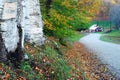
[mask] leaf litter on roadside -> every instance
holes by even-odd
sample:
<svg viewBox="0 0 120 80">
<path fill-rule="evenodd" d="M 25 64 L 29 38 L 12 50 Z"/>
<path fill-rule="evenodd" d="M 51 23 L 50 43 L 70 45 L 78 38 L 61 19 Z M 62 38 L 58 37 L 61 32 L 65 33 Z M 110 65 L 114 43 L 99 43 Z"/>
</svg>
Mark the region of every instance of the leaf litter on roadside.
<svg viewBox="0 0 120 80">
<path fill-rule="evenodd" d="M 66 58 L 69 64 L 73 69 L 74 71 L 71 72 L 75 74 L 77 80 L 85 80 L 89 79 L 87 80 L 116 80 L 114 76 L 109 70 L 106 66 L 106 64 L 102 64 L 97 58 L 96 56 L 86 50 L 86 49 L 83 45 L 78 42 L 73 42 L 75 43 L 71 43 L 72 47 L 71 49 L 68 49 L 66 53 L 64 53 L 66 56 Z M 77 76 L 81 75 L 81 74 L 83 75 L 82 78 L 80 78 L 78 79 Z M 80 65 L 78 66 L 76 66 L 76 62 L 76 61 L 80 63 L 77 63 L 78 64 Z M 75 69 L 77 70 L 74 70 Z M 77 72 L 74 72 L 75 71 Z"/>
</svg>

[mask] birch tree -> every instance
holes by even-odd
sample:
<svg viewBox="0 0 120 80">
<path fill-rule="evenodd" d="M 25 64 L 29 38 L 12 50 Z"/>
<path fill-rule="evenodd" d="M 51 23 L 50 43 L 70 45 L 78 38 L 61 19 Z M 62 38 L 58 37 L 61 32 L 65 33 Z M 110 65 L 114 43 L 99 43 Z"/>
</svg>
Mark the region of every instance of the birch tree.
<svg viewBox="0 0 120 80">
<path fill-rule="evenodd" d="M 26 40 L 31 43 L 36 43 L 34 44 L 39 45 L 43 44 L 44 40 L 43 36 L 42 27 L 43 26 L 41 17 L 40 8 L 39 0 L 0 0 L 0 62 L 10 62 L 15 64 L 15 66 L 18 66 L 21 62 L 21 61 L 24 57 L 24 51 L 23 53 L 24 47 L 24 39 L 27 35 Z"/>
</svg>

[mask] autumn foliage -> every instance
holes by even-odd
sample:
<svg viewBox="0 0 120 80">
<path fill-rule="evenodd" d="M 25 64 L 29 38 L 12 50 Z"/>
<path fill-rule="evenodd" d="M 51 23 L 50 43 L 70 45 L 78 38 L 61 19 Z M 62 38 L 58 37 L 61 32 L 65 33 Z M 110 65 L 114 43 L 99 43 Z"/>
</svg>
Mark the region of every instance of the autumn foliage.
<svg viewBox="0 0 120 80">
<path fill-rule="evenodd" d="M 44 30 L 45 34 L 50 35 L 55 37 L 65 39 L 63 38 L 69 37 L 74 33 L 73 30 L 77 30 L 78 29 L 82 30 L 87 28 L 90 21 L 96 12 L 97 14 L 98 12 L 98 7 L 100 3 L 100 1 L 98 0 L 51 0 L 53 1 L 48 0 L 40 1 L 42 2 L 40 3 L 44 5 L 40 6 L 43 8 L 42 11 L 44 23 Z M 47 3 L 50 2 L 49 7 L 50 7 L 49 10 L 45 7 L 46 2 Z M 47 5 L 48 7 L 48 4 Z"/>
</svg>

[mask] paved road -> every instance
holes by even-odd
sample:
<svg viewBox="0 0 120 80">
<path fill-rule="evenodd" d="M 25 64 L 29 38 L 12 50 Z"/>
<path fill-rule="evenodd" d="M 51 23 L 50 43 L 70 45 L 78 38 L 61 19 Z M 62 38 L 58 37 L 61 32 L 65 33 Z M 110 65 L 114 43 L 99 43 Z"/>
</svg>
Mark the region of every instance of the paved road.
<svg viewBox="0 0 120 80">
<path fill-rule="evenodd" d="M 108 67 L 111 67 L 109 68 L 115 71 L 115 73 L 120 74 L 120 45 L 106 42 L 99 40 L 99 39 L 101 35 L 102 34 L 98 34 L 92 33 L 94 34 L 90 34 L 86 36 L 81 39 L 80 40 L 81 43 L 85 45 L 88 50 L 91 51 L 97 55 L 100 60 L 104 63 L 108 65 Z"/>
</svg>

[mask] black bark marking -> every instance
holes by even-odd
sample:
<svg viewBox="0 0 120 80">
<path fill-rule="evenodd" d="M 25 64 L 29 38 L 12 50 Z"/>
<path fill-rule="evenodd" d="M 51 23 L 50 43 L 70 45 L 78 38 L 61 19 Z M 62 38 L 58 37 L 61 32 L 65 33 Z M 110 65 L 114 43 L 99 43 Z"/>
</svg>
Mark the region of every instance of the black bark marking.
<svg viewBox="0 0 120 80">
<path fill-rule="evenodd" d="M 9 59 L 11 63 L 13 63 L 15 67 L 19 68 L 19 64 L 20 65 L 23 58 L 23 54 L 24 54 L 22 47 L 21 40 L 22 42 L 22 30 L 20 25 L 18 25 L 17 28 L 18 28 L 19 36 L 19 41 L 17 45 L 17 47 L 15 51 L 16 52 L 9 52 L 8 56 L 8 60 Z"/>
<path fill-rule="evenodd" d="M 4 44 L 4 42 L 2 36 L 3 31 L 2 31 L 0 27 L 0 62 L 6 62 L 7 60 L 7 53 L 8 53 L 6 48 Z"/>
</svg>

